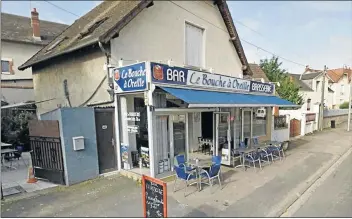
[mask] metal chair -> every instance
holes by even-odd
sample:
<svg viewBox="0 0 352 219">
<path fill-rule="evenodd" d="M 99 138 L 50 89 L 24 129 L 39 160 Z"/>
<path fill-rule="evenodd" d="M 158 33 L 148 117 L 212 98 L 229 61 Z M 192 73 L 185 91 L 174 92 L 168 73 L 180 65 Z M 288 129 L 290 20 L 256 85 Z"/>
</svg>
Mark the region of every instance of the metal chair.
<svg viewBox="0 0 352 219">
<path fill-rule="evenodd" d="M 190 184 L 188 183 L 189 181 L 197 178 L 196 171 L 192 170 L 191 172 L 187 172 L 186 173 L 185 168 L 175 165 L 174 168 L 176 175 L 174 183 L 174 193 L 176 190 L 176 183 L 177 179 L 179 179 L 185 182 L 186 184 L 184 195 L 185 196 L 186 196 L 187 188 L 190 185 L 196 184 L 197 182 L 190 183 Z"/>
<path fill-rule="evenodd" d="M 218 179 L 220 187 L 221 188 L 222 188 L 220 176 L 221 172 L 221 165 L 219 164 L 212 164 L 209 170 L 210 171 L 203 170 L 200 174 L 201 178 L 205 178 L 209 180 L 209 183 L 205 183 L 208 184 L 212 187 L 214 179 Z"/>
<path fill-rule="evenodd" d="M 260 169 L 262 169 L 261 161 L 261 157 L 259 152 L 257 151 L 252 152 L 251 154 L 247 154 L 245 157 L 245 161 L 246 161 L 253 164 L 254 168 L 255 170 L 256 168 L 256 167 L 255 163 L 258 162 L 259 164 Z"/>
<path fill-rule="evenodd" d="M 267 147 L 267 151 L 271 152 L 274 158 L 275 157 L 280 159 L 280 162 L 284 157 L 285 159 L 285 156 L 283 148 L 283 143 L 280 143 L 280 146 L 272 145 L 271 145 Z"/>
<path fill-rule="evenodd" d="M 266 149 L 260 149 L 259 152 L 260 156 L 264 162 L 271 163 L 269 157 L 273 162 L 273 155 L 271 151 Z M 257 137 L 252 138 L 254 147 L 259 146 L 260 146 L 259 141 Z"/>
<path fill-rule="evenodd" d="M 175 158 L 177 162 L 177 164 L 178 166 L 183 168 L 187 171 L 191 171 L 194 169 L 188 165 L 185 158 L 185 155 L 181 154 L 182 155 L 177 155 Z"/>
</svg>

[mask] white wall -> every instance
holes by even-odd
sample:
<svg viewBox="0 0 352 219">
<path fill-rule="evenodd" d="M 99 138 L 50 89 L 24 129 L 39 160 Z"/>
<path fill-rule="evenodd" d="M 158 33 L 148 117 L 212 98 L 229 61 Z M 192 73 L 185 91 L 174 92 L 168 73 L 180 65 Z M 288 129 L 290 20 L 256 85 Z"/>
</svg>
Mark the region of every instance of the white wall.
<svg viewBox="0 0 352 219">
<path fill-rule="evenodd" d="M 144 10 L 123 29 L 117 38 L 113 39 L 111 44 L 112 56 L 114 60 L 125 59 L 123 60 L 158 61 L 172 59 L 175 66 L 183 66 L 185 61 L 185 21 L 189 22 L 205 29 L 205 68 L 213 68 L 216 73 L 234 76 L 239 76 L 242 72 L 241 63 L 237 53 L 233 45 L 230 41 L 226 27 L 217 6 L 212 5 L 212 1 L 205 2 L 197 1 L 176 1 L 175 3 L 180 5 L 186 9 L 192 11 L 196 16 L 179 7 L 168 1 L 155 1 L 153 6 Z M 211 24 L 197 17 L 203 18 L 212 23 Z M 132 62 L 125 61 L 124 65 Z M 215 28 L 212 24 L 217 25 Z"/>
<path fill-rule="evenodd" d="M 271 140 L 276 141 L 282 142 L 287 141 L 289 141 L 290 137 L 290 115 L 286 115 L 286 121 L 288 125 L 288 127 L 286 128 L 275 129 L 274 126 L 274 116 L 271 117 L 273 122 L 272 121 L 271 130 L 272 128 L 271 135 Z"/>
<path fill-rule="evenodd" d="M 27 79 L 32 78 L 32 72 L 31 68 L 27 68 L 26 70 L 22 71 L 18 70 L 18 67 L 24 63 L 42 48 L 41 46 L 32 44 L 19 43 L 3 41 L 1 43 L 2 47 L 1 56 L 3 58 L 9 58 L 13 59 L 13 69 L 15 74 L 13 75 L 6 75 L 2 74 L 2 79 Z"/>
<path fill-rule="evenodd" d="M 334 100 L 335 98 L 337 108 L 344 102 L 349 101 L 350 87 L 349 87 L 347 75 L 344 75 L 337 83 L 333 83 L 332 85 L 332 89 L 335 91 L 334 96 Z M 341 85 L 344 85 L 343 91 Z"/>
</svg>

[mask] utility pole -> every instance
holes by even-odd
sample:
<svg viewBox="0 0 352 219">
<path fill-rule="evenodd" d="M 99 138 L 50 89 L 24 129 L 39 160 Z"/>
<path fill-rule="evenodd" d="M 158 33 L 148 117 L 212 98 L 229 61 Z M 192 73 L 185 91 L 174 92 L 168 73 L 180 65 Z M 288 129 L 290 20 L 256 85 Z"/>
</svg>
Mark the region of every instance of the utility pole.
<svg viewBox="0 0 352 219">
<path fill-rule="evenodd" d="M 351 115 L 352 111 L 351 113 L 352 103 L 352 74 L 349 76 L 351 77 L 350 80 L 350 89 L 349 102 L 348 117 L 348 122 L 347 131 L 350 131 L 351 119 Z"/>
<path fill-rule="evenodd" d="M 323 74 L 322 88 L 321 97 L 320 109 L 319 116 L 319 130 L 322 131 L 323 129 L 323 120 L 324 106 L 324 102 L 325 86 L 325 81 L 327 72 L 327 68 L 325 64 Z"/>
</svg>

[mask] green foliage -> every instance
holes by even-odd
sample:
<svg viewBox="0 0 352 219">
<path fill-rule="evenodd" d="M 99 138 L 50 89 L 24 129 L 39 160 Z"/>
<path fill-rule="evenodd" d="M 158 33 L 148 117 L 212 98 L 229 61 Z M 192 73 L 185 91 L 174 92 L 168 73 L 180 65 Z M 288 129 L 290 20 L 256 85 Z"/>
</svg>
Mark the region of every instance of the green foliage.
<svg viewBox="0 0 352 219">
<path fill-rule="evenodd" d="M 275 86 L 276 90 L 276 91 L 281 98 L 285 99 L 294 103 L 298 105 L 302 105 L 303 103 L 303 99 L 301 95 L 299 93 L 299 86 L 290 80 L 290 78 L 286 70 L 281 67 L 282 63 L 283 62 L 279 62 L 278 57 L 273 56 L 271 59 L 264 59 L 260 61 L 260 66 L 268 78 L 271 82 L 279 82 L 281 86 Z"/>
<path fill-rule="evenodd" d="M 12 111 L 12 110 L 5 111 L 5 109 L 2 113 L 1 122 L 1 133 L 2 141 L 7 143 L 16 144 L 23 144 L 26 148 L 30 149 L 28 122 L 30 120 L 36 119 L 35 115 L 31 112 L 23 110 L 16 110 Z"/>
<path fill-rule="evenodd" d="M 349 105 L 349 101 L 348 103 L 347 101 L 343 103 L 338 107 L 341 109 L 348 109 Z"/>
</svg>

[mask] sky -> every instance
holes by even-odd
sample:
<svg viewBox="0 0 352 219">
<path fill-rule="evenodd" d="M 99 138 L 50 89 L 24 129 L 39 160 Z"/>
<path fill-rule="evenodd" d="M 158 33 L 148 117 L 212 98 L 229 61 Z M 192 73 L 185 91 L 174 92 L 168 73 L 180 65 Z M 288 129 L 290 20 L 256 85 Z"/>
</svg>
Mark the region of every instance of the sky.
<svg viewBox="0 0 352 219">
<path fill-rule="evenodd" d="M 301 74 L 307 64 L 313 69 L 323 69 L 325 64 L 330 69 L 340 68 L 346 65 L 352 67 L 352 1 L 307 1 L 227 1 L 238 32 L 248 61 L 252 63 L 260 63 L 260 59 L 267 58 L 271 58 L 273 53 L 281 57 L 282 65 L 285 69 L 291 73 Z M 100 1 L 49 1 L 66 10 L 59 9 L 45 1 L 2 1 L 1 11 L 3 12 L 26 16 L 30 17 L 30 8 L 36 8 L 39 13 L 40 19 L 45 20 L 68 24 L 72 24 L 78 17 L 83 15 L 102 2 Z"/>
</svg>

